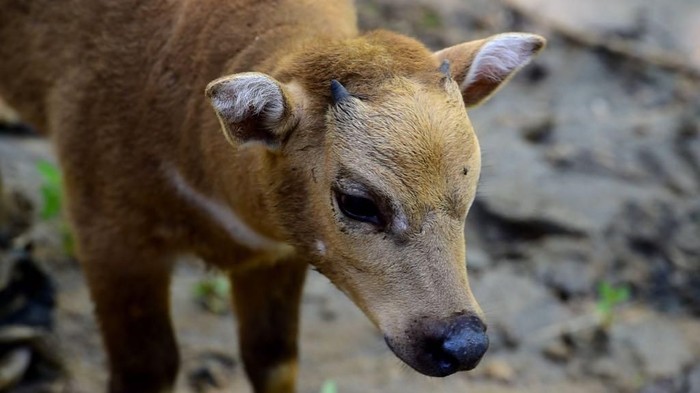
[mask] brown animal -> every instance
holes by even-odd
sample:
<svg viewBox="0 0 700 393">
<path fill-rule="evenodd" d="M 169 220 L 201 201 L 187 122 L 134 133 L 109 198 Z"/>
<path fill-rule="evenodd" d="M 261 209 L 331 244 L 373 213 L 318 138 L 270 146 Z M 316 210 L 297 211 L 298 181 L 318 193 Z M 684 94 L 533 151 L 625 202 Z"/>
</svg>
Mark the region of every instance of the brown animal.
<svg viewBox="0 0 700 393">
<path fill-rule="evenodd" d="M 481 312 L 469 289 L 465 261 L 464 219 L 473 200 L 481 163 L 478 143 L 465 109 L 485 100 L 545 45 L 541 36 L 510 33 L 458 45 L 433 53 L 413 39 L 383 30 L 359 35 L 351 1 L 269 0 L 179 0 L 0 0 L 0 93 L 36 128 L 47 130 L 56 147 L 64 173 L 69 212 L 109 358 L 111 392 L 162 392 L 172 389 L 178 368 L 178 354 L 169 315 L 169 286 L 172 263 L 179 254 L 193 254 L 230 273 L 240 332 L 242 357 L 255 392 L 294 392 L 299 300 L 307 266 L 311 264 L 351 298 L 381 330 L 394 353 L 415 370 L 434 377 L 474 368 L 489 345 Z"/>
</svg>

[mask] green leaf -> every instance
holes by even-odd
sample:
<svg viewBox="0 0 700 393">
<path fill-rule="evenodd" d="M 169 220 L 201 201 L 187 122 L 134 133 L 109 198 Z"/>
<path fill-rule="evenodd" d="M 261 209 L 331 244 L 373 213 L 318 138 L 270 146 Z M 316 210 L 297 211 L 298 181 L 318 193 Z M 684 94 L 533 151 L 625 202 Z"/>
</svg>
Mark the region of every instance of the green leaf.
<svg viewBox="0 0 700 393">
<path fill-rule="evenodd" d="M 320 393 L 337 393 L 338 391 L 335 381 L 331 380 L 326 380 L 323 384 L 321 388 Z"/>
<path fill-rule="evenodd" d="M 61 198 L 60 193 L 56 189 L 46 186 L 41 186 L 41 193 L 43 201 L 42 210 L 41 208 L 40 216 L 43 220 L 47 220 L 52 218 L 58 215 L 60 211 L 61 202 Z"/>
<path fill-rule="evenodd" d="M 599 283 L 598 288 L 598 297 L 597 308 L 607 320 L 612 320 L 612 315 L 616 306 L 627 301 L 630 297 L 630 291 L 629 287 L 624 285 L 618 286 L 614 286 L 608 282 L 604 281 Z"/>
<path fill-rule="evenodd" d="M 42 178 L 43 182 L 40 189 L 43 204 L 40 213 L 40 217 L 45 220 L 51 219 L 59 214 L 61 209 L 61 186 L 62 180 L 60 171 L 57 166 L 47 161 L 40 161 L 36 163 L 36 168 Z"/>
<path fill-rule="evenodd" d="M 59 168 L 55 165 L 50 162 L 46 161 L 40 161 L 36 163 L 36 167 L 43 179 L 45 184 L 48 184 L 56 186 L 60 186 L 61 182 L 61 174 Z"/>
<path fill-rule="evenodd" d="M 221 275 L 212 275 L 201 280 L 196 283 L 193 288 L 193 295 L 196 301 L 207 310 L 216 314 L 224 314 L 228 309 L 228 305 L 230 290 L 230 283 L 228 279 Z"/>
</svg>

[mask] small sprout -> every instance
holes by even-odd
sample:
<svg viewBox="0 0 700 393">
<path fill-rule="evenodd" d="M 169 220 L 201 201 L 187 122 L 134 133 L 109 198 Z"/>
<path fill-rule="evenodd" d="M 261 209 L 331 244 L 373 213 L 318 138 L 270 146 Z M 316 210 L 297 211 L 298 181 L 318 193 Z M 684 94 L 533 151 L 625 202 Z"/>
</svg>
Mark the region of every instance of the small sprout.
<svg viewBox="0 0 700 393">
<path fill-rule="evenodd" d="M 321 388 L 320 393 L 336 393 L 338 392 L 337 385 L 334 380 L 326 380 L 323 384 Z"/>
<path fill-rule="evenodd" d="M 604 281 L 598 285 L 598 298 L 597 308 L 601 316 L 603 328 L 608 329 L 612 326 L 615 308 L 620 304 L 626 302 L 630 297 L 630 291 L 629 287 L 624 285 L 614 286 L 608 282 Z"/>
<path fill-rule="evenodd" d="M 202 307 L 211 312 L 217 314 L 225 314 L 228 309 L 228 302 L 230 290 L 230 283 L 228 279 L 221 275 L 215 275 L 203 279 L 196 283 L 193 289 L 193 294 L 195 299 Z"/>
</svg>

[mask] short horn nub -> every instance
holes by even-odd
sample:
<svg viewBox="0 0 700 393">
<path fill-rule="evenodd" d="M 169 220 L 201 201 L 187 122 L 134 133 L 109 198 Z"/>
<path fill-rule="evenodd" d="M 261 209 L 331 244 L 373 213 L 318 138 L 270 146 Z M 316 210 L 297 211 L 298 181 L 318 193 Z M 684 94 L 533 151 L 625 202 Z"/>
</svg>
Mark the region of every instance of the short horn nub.
<svg viewBox="0 0 700 393">
<path fill-rule="evenodd" d="M 330 86 L 331 90 L 331 94 L 334 105 L 350 97 L 350 93 L 347 90 L 341 83 L 334 79 L 333 79 Z"/>
<path fill-rule="evenodd" d="M 441 73 L 447 78 L 451 78 L 451 76 L 450 63 L 448 59 L 444 59 L 439 68 L 440 73 Z"/>
</svg>

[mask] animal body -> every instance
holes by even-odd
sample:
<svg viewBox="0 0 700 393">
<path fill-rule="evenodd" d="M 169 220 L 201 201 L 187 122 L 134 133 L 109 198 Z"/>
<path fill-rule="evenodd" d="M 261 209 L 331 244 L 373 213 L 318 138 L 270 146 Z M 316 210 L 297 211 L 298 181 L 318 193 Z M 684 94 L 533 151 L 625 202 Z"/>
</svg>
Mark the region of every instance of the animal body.
<svg viewBox="0 0 700 393">
<path fill-rule="evenodd" d="M 178 369 L 178 353 L 169 315 L 169 282 L 173 262 L 180 254 L 193 254 L 230 274 L 244 366 L 256 393 L 286 393 L 295 391 L 299 299 L 307 267 L 312 264 L 355 302 L 384 335 L 391 350 L 415 370 L 434 377 L 474 368 L 489 345 L 481 312 L 469 288 L 465 260 L 464 221 L 474 197 L 481 164 L 479 146 L 465 109 L 483 102 L 545 45 L 536 34 L 506 33 L 432 52 L 415 40 L 386 30 L 359 34 L 352 3 L 344 0 L 62 0 L 0 0 L 0 94 L 32 125 L 47 132 L 56 147 L 64 175 L 69 214 L 109 359 L 110 393 L 171 391 Z"/>
</svg>

